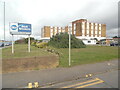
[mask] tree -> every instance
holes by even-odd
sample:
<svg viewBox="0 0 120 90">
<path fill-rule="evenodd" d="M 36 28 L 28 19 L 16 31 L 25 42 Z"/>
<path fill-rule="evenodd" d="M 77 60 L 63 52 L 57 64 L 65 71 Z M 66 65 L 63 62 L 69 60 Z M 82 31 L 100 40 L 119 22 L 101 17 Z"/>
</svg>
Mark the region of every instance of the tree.
<svg viewBox="0 0 120 90">
<path fill-rule="evenodd" d="M 116 36 L 112 37 L 115 38 L 119 38 Z"/>
<path fill-rule="evenodd" d="M 16 40 L 15 43 L 16 44 L 27 44 L 28 42 L 28 38 L 21 38 L 23 39 Z M 32 37 L 30 37 L 30 41 L 32 42 L 36 40 Z"/>
<path fill-rule="evenodd" d="M 30 42 L 35 41 L 34 37 L 30 37 Z M 25 43 L 28 43 L 28 38 L 25 38 Z"/>
<path fill-rule="evenodd" d="M 21 38 L 21 39 L 15 41 L 15 44 L 25 44 L 25 38 Z"/>
<path fill-rule="evenodd" d="M 50 42 L 49 40 L 48 45 L 58 48 L 69 48 L 69 35 L 66 33 L 62 33 L 58 34 L 54 36 L 51 38 L 50 37 Z M 71 35 L 71 48 L 83 48 L 87 46 L 81 41 L 83 40 L 78 39 L 73 35 Z"/>
</svg>

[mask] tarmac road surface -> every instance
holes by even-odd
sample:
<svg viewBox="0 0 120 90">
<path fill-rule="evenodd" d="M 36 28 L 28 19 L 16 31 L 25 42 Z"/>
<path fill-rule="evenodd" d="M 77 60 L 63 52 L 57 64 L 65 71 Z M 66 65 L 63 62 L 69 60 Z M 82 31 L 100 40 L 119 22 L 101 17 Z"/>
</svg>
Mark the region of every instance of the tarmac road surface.
<svg viewBox="0 0 120 90">
<path fill-rule="evenodd" d="M 109 71 L 101 74 L 93 75 L 93 76 L 81 79 L 69 81 L 55 84 L 41 87 L 42 88 L 118 88 L 118 70 L 111 70 L 113 71 Z"/>
<path fill-rule="evenodd" d="M 27 87 L 28 83 L 29 83 L 39 82 L 39 84 L 41 87 L 48 86 L 50 83 L 51 85 L 64 82 L 78 80 L 79 82 L 77 83 L 80 83 L 86 81 L 88 80 L 85 80 L 84 80 L 87 74 L 92 74 L 93 76 L 92 78 L 88 79 L 89 80 L 94 80 L 95 78 L 99 78 L 99 79 L 104 81 L 105 82 L 103 83 L 112 82 L 110 83 L 115 82 L 115 85 L 112 86 L 111 84 L 106 86 L 107 87 L 111 85 L 111 87 L 118 87 L 117 83 L 116 83 L 118 79 L 117 73 L 118 69 L 118 60 L 110 60 L 112 61 L 107 61 L 99 63 L 90 64 L 80 65 L 72 67 L 66 68 L 58 68 L 42 70 L 30 71 L 22 72 L 10 73 L 6 74 L 2 74 L 2 88 L 18 88 Z M 115 78 L 114 80 L 110 77 L 114 77 Z M 75 84 L 77 82 L 75 81 L 76 82 L 72 84 Z M 88 86 L 90 87 L 94 86 L 92 85 L 93 86 Z M 104 75 L 101 74 L 104 73 Z M 71 84 L 67 83 L 70 85 L 71 85 Z M 106 84 L 102 85 L 104 86 Z M 95 84 L 98 85 L 100 84 Z M 65 85 L 67 85 L 66 83 Z"/>
</svg>

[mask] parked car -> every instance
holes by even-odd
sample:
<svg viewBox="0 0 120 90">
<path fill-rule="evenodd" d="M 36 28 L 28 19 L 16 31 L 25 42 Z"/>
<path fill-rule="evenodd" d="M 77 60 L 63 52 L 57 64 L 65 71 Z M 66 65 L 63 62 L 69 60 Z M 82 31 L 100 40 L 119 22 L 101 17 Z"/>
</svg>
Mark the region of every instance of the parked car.
<svg viewBox="0 0 120 90">
<path fill-rule="evenodd" d="M 4 47 L 4 43 L 3 42 L 0 46 L 0 47 Z"/>
<path fill-rule="evenodd" d="M 118 46 L 118 43 L 111 43 L 110 46 Z"/>
</svg>

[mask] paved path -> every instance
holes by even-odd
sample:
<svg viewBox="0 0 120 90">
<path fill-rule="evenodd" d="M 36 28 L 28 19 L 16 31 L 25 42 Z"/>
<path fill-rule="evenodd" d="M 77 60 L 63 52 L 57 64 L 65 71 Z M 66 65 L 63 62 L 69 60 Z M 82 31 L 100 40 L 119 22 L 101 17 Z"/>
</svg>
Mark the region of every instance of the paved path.
<svg viewBox="0 0 120 90">
<path fill-rule="evenodd" d="M 98 74 L 107 72 L 111 70 L 117 70 L 118 68 L 118 60 L 111 60 L 113 61 L 108 61 L 99 63 L 91 64 L 82 65 L 66 68 L 59 68 L 43 70 L 35 71 L 20 72 L 16 73 L 3 74 L 2 79 L 3 80 L 2 85 L 3 88 L 12 88 L 23 87 L 28 86 L 26 85 L 30 82 L 33 82 L 31 83 L 38 81 L 36 82 L 40 82 L 38 83 L 43 86 L 48 84 L 51 83 L 58 83 L 66 81 L 74 80 L 77 79 L 84 78 L 86 74 L 88 74 L 93 73 L 91 74 L 96 75 Z"/>
</svg>

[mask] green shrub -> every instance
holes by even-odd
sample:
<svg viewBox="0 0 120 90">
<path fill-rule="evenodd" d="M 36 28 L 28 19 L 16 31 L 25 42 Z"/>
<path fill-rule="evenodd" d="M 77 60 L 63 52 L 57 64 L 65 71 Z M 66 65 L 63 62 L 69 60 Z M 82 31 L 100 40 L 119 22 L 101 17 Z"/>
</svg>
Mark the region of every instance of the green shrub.
<svg viewBox="0 0 120 90">
<path fill-rule="evenodd" d="M 32 42 L 31 44 L 32 46 L 36 46 L 36 42 Z"/>
<path fill-rule="evenodd" d="M 51 39 L 50 37 L 50 42 L 49 40 L 48 45 L 58 48 L 69 48 L 69 35 L 66 33 L 59 33 L 61 34 L 57 34 L 57 35 L 52 37 Z M 81 41 L 83 40 L 78 39 L 73 35 L 71 35 L 71 48 L 83 48 L 87 46 Z"/>
<path fill-rule="evenodd" d="M 40 42 L 42 43 L 36 43 L 36 46 L 39 48 L 44 48 L 49 45 L 47 44 L 49 43 L 44 42 Z"/>
</svg>

